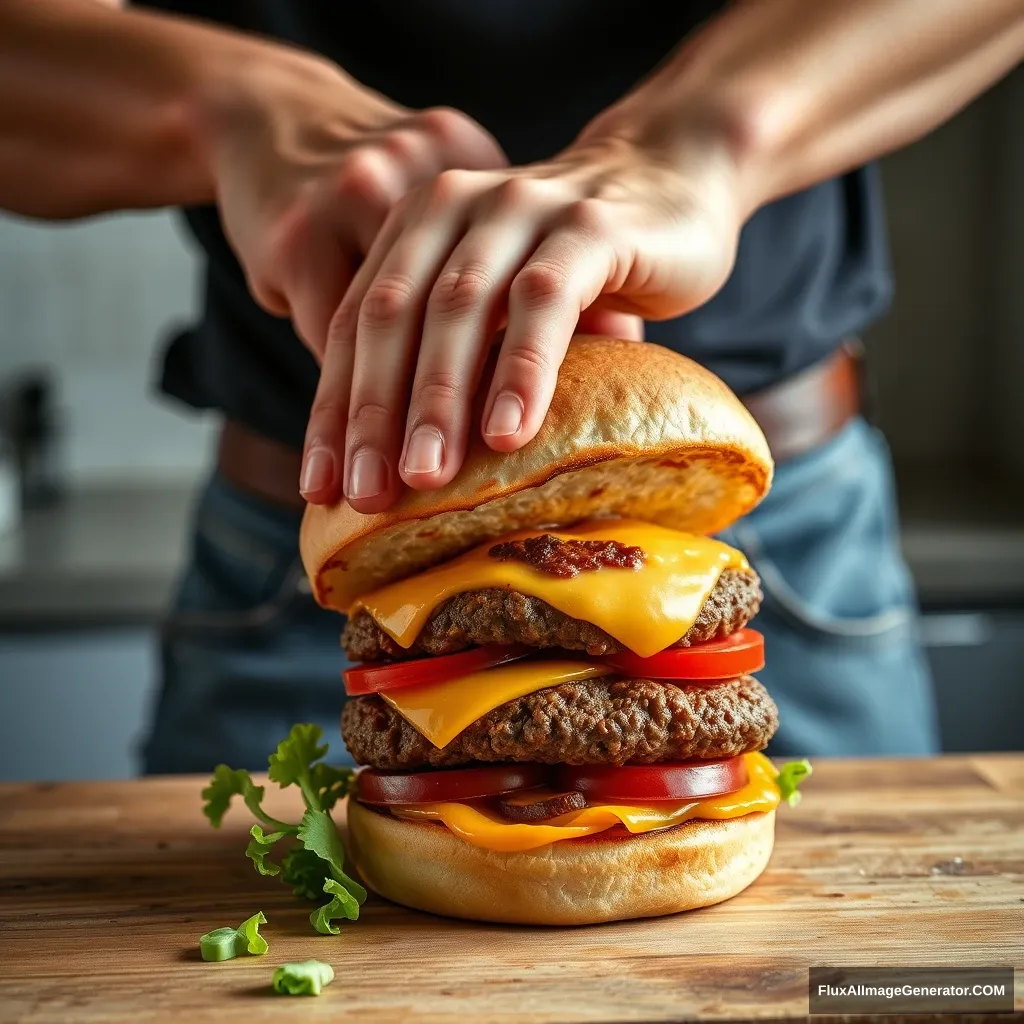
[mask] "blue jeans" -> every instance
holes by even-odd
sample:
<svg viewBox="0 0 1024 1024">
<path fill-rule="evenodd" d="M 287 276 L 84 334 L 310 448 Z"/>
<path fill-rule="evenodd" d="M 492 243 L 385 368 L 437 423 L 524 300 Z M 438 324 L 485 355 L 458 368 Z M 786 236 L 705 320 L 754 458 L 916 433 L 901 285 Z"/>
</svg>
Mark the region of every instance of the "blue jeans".
<svg viewBox="0 0 1024 1024">
<path fill-rule="evenodd" d="M 778 467 L 772 491 L 759 508 L 723 534 L 723 539 L 744 551 L 761 576 L 766 599 L 755 624 L 766 636 L 767 667 L 758 674 L 780 707 L 781 726 L 768 751 L 778 755 L 926 754 L 937 750 L 937 725 L 928 673 L 915 636 L 916 609 L 910 578 L 899 553 L 889 455 L 880 434 L 858 419 L 820 449 Z M 257 770 L 295 721 L 316 721 L 322 725 L 336 761 L 343 752 L 337 726 L 343 697 L 340 673 L 346 664 L 338 642 L 343 619 L 314 605 L 298 561 L 297 542 L 300 515 L 265 505 L 214 475 L 197 507 L 192 554 L 162 641 L 163 686 L 145 752 L 145 769 L 152 773 L 209 771 L 218 761 Z"/>
</svg>

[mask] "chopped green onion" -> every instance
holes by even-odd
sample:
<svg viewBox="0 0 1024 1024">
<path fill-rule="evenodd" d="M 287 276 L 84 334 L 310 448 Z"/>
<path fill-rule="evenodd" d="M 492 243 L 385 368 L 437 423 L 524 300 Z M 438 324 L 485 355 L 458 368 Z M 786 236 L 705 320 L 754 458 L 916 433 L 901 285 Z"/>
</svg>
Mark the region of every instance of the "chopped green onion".
<svg viewBox="0 0 1024 1024">
<path fill-rule="evenodd" d="M 201 936 L 199 941 L 200 945 L 201 956 L 204 961 L 216 962 L 232 959 L 237 955 L 237 943 L 238 933 L 236 928 L 222 927 Z"/>
<path fill-rule="evenodd" d="M 272 985 L 275 992 L 288 995 L 319 995 L 324 987 L 334 980 L 334 971 L 330 964 L 312 959 L 302 962 L 283 964 L 275 970 L 272 979 Z"/>
<path fill-rule="evenodd" d="M 267 923 L 263 912 L 259 912 L 240 924 L 239 928 L 221 927 L 201 936 L 199 941 L 201 956 L 204 961 L 217 962 L 228 960 L 244 953 L 255 955 L 265 954 L 269 948 L 267 941 L 259 933 L 259 925 Z"/>
</svg>

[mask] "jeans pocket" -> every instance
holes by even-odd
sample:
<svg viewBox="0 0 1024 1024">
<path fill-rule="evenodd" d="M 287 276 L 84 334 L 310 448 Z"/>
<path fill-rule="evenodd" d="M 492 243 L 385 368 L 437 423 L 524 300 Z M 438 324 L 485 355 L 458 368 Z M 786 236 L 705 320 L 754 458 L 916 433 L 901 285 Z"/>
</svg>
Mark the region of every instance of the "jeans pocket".
<svg viewBox="0 0 1024 1024">
<path fill-rule="evenodd" d="M 787 576 L 786 567 L 775 560 L 766 552 L 756 530 L 748 526 L 735 529 L 736 542 L 746 553 L 760 576 L 764 598 L 762 614 L 776 616 L 788 626 L 805 634 L 840 644 L 860 644 L 883 641 L 889 638 L 903 642 L 916 621 L 916 610 L 907 587 L 899 579 L 902 569 L 895 552 L 865 550 L 862 556 L 875 562 L 878 568 L 873 593 L 866 593 L 861 582 L 850 581 L 846 586 L 858 588 L 860 599 L 875 606 L 878 610 L 865 614 L 836 614 L 812 595 L 800 592 Z M 837 566 L 835 574 L 837 584 L 842 586 L 841 567 Z"/>
<path fill-rule="evenodd" d="M 192 551 L 173 606 L 165 622 L 165 635 L 197 641 L 217 642 L 231 634 L 254 640 L 285 618 L 296 605 L 312 601 L 297 549 L 298 517 L 269 506 L 236 490 L 220 477 L 214 476 L 206 487 L 194 516 Z"/>
</svg>

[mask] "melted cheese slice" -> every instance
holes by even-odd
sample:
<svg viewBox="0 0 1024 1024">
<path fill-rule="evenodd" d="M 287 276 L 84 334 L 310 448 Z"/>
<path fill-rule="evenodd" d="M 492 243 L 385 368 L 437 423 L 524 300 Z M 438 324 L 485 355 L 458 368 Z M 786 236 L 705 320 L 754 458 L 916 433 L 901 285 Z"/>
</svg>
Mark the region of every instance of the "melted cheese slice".
<svg viewBox="0 0 1024 1024">
<path fill-rule="evenodd" d="M 723 570 L 750 568 L 741 552 L 712 539 L 630 520 L 597 520 L 566 530 L 527 530 L 491 541 L 451 561 L 361 597 L 348 609 L 349 615 L 364 608 L 393 640 L 408 649 L 436 607 L 455 594 L 487 588 L 506 588 L 540 599 L 565 614 L 597 625 L 637 655 L 646 658 L 674 644 L 692 626 Z M 567 540 L 612 540 L 642 548 L 647 557 L 640 569 L 605 567 L 563 579 L 519 561 L 497 561 L 487 553 L 495 543 L 541 535 L 546 532 Z"/>
<path fill-rule="evenodd" d="M 693 819 L 725 820 L 751 813 L 775 810 L 781 800 L 775 780 L 777 773 L 770 760 L 761 753 L 745 754 L 749 776 L 747 784 L 739 790 L 726 795 L 690 802 L 661 801 L 642 805 L 598 804 L 560 816 L 540 824 L 509 823 L 491 810 L 483 802 L 463 803 L 443 803 L 391 807 L 391 813 L 402 819 L 438 821 L 466 842 L 497 852 L 522 852 L 543 847 L 558 841 L 595 834 L 619 824 L 624 825 L 631 833 L 638 834 L 671 827 Z"/>
<path fill-rule="evenodd" d="M 583 660 L 566 659 L 562 660 L 523 661 L 478 671 L 455 679 L 434 683 L 404 687 L 378 694 L 435 746 L 441 748 L 452 741 L 460 732 L 495 708 L 518 697 L 568 681 L 592 678 L 609 674 L 609 669 Z"/>
</svg>

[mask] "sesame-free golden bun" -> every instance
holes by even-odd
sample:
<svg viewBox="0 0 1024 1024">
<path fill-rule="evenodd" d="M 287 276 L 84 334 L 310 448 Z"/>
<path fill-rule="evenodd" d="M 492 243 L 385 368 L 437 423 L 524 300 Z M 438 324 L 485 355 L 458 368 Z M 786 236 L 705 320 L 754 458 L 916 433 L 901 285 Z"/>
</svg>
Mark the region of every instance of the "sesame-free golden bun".
<svg viewBox="0 0 1024 1024">
<path fill-rule="evenodd" d="M 574 337 L 561 368 L 549 413 L 536 437 L 516 453 L 499 453 L 488 448 L 475 428 L 463 467 L 451 483 L 437 490 L 406 491 L 395 505 L 380 514 L 361 515 L 343 501 L 331 506 L 308 506 L 302 525 L 299 550 L 318 603 L 344 612 L 360 595 L 456 556 L 491 539 L 524 528 L 565 526 L 588 518 L 617 517 L 644 521 L 683 531 L 712 535 L 751 510 L 768 490 L 774 468 L 765 438 L 749 412 L 720 379 L 688 358 L 657 345 L 590 336 Z"/>
<path fill-rule="evenodd" d="M 752 813 L 724 821 L 696 820 L 669 829 L 633 836 L 609 838 L 602 833 L 581 839 L 563 840 L 533 851 L 502 853 L 478 847 L 456 836 L 440 823 L 404 820 L 370 809 L 350 798 L 347 815 L 350 853 L 362 879 L 370 889 L 395 903 L 450 917 L 501 923 L 565 926 L 666 915 L 723 902 L 745 889 L 763 872 L 773 848 L 775 811 Z"/>
</svg>

